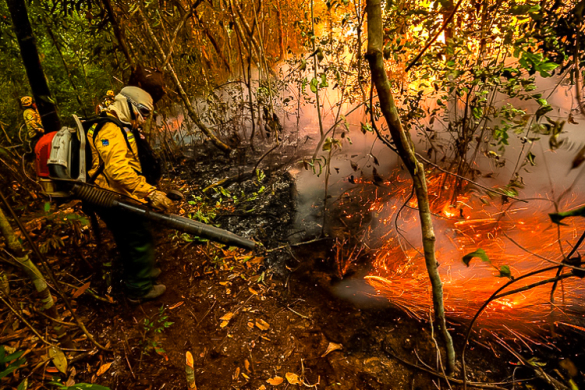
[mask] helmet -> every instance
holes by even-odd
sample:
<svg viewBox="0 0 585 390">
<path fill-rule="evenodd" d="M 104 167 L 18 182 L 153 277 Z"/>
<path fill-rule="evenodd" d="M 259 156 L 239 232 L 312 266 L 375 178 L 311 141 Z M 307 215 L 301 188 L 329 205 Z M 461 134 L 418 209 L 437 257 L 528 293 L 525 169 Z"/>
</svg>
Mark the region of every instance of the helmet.
<svg viewBox="0 0 585 390">
<path fill-rule="evenodd" d="M 33 103 L 33 99 L 29 96 L 25 96 L 21 98 L 21 105 L 24 107 L 28 107 L 32 105 Z"/>
<path fill-rule="evenodd" d="M 108 90 L 106 93 L 106 97 L 109 97 L 114 98 L 115 96 L 115 94 L 113 90 Z"/>
<path fill-rule="evenodd" d="M 131 86 L 127 86 L 120 91 L 120 95 L 124 96 L 128 101 L 140 111 L 143 116 L 148 116 L 154 110 L 153 100 L 150 94 L 138 87 Z"/>
</svg>

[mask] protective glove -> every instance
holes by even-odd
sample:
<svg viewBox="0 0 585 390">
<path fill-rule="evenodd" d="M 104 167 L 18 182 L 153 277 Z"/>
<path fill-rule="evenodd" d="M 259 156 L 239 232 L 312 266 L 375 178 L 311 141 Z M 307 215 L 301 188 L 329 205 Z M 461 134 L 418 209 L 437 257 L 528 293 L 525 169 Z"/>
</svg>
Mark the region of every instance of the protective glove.
<svg viewBox="0 0 585 390">
<path fill-rule="evenodd" d="M 165 193 L 157 190 L 153 190 L 146 198 L 146 199 L 151 207 L 157 210 L 165 212 L 172 212 L 174 208 L 174 204 L 172 200 L 167 197 Z"/>
</svg>

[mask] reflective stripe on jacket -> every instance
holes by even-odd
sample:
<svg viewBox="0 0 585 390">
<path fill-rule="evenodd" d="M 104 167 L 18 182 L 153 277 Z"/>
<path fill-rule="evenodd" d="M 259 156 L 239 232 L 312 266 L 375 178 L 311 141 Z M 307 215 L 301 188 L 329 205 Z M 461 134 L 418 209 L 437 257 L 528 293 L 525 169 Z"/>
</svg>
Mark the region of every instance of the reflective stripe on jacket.
<svg viewBox="0 0 585 390">
<path fill-rule="evenodd" d="M 37 110 L 31 107 L 24 110 L 23 115 L 27 130 L 27 135 L 30 140 L 39 134 L 45 133 L 40 116 Z"/>
<path fill-rule="evenodd" d="M 88 140 L 90 144 L 92 152 L 92 167 L 88 174 L 91 178 L 100 165 L 100 161 L 104 162 L 104 171 L 95 179 L 95 184 L 100 187 L 112 190 L 121 194 L 129 196 L 135 199 L 143 201 L 148 194 L 156 188 L 146 182 L 146 178 L 141 175 L 141 165 L 138 156 L 138 152 L 136 142 L 132 133 L 128 128 L 120 129 L 115 123 L 107 122 L 99 131 L 95 140 L 93 134 L 93 127 L 88 130 Z M 128 141 L 128 145 L 126 139 L 122 131 L 126 133 Z"/>
</svg>

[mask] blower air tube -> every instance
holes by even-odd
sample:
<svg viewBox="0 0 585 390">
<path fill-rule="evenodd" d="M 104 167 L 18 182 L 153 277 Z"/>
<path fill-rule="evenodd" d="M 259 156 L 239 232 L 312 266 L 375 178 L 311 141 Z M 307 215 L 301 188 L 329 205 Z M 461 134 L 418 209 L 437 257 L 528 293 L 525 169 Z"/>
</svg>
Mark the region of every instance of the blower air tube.
<svg viewBox="0 0 585 390">
<path fill-rule="evenodd" d="M 73 194 L 80 199 L 97 207 L 110 208 L 116 208 L 133 214 L 140 215 L 147 219 L 165 226 L 171 228 L 228 245 L 254 250 L 261 248 L 261 244 L 255 242 L 225 230 L 211 226 L 179 216 L 171 214 L 161 214 L 153 211 L 144 206 L 131 204 L 130 202 L 122 202 L 119 194 L 109 191 L 87 185 L 75 184 L 72 189 Z"/>
</svg>

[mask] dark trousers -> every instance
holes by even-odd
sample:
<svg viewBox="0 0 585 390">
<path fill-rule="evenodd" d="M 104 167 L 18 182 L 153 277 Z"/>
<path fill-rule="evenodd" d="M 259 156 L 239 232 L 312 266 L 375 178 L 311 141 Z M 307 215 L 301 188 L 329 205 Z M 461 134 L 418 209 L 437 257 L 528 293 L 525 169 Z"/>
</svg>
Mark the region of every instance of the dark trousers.
<svg viewBox="0 0 585 390">
<path fill-rule="evenodd" d="M 124 284 L 128 295 L 133 298 L 137 298 L 144 295 L 152 289 L 153 284 L 151 276 L 155 263 L 155 257 L 153 236 L 147 221 L 142 217 L 116 210 L 106 209 L 97 209 L 96 212 L 105 223 L 113 235 L 120 255 L 122 265 L 124 269 L 123 274 Z"/>
</svg>

